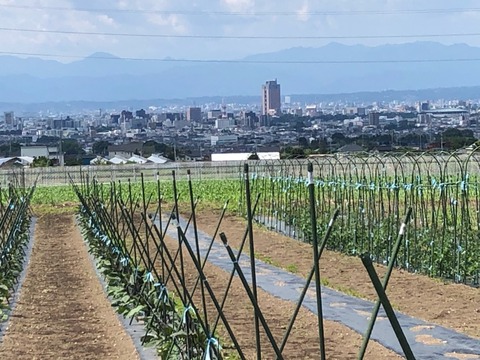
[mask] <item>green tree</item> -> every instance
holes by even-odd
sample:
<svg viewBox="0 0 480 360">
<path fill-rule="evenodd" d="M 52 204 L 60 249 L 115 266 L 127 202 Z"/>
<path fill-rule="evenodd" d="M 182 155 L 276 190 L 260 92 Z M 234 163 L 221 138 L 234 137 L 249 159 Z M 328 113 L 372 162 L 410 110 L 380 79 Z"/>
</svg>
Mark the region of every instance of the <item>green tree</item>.
<svg viewBox="0 0 480 360">
<path fill-rule="evenodd" d="M 1 145 L 0 146 L 0 155 L 4 157 L 18 156 L 20 153 L 21 146 L 18 142 L 15 142 L 11 143 L 5 143 Z"/>
<path fill-rule="evenodd" d="M 38 156 L 40 157 L 35 157 L 33 161 L 31 166 L 34 167 L 45 167 L 52 166 L 53 164 L 52 160 L 51 160 L 44 156 Z"/>
<path fill-rule="evenodd" d="M 107 141 L 103 140 L 101 141 L 93 142 L 92 149 L 93 154 L 101 156 L 107 156 L 108 152 L 108 146 L 111 144 Z"/>
<path fill-rule="evenodd" d="M 445 130 L 442 134 L 438 134 L 436 137 L 437 142 L 442 142 L 443 148 L 453 150 L 468 146 L 476 142 L 476 139 L 472 130 L 464 129 L 450 128 Z"/>
<path fill-rule="evenodd" d="M 248 158 L 248 160 L 260 160 L 258 154 L 255 152 L 251 154 Z"/>
<path fill-rule="evenodd" d="M 62 152 L 66 155 L 84 155 L 85 153 L 78 141 L 74 139 L 63 139 L 62 142 Z"/>
<path fill-rule="evenodd" d="M 287 146 L 282 150 L 281 154 L 281 158 L 284 159 L 288 159 L 305 158 L 306 154 L 305 153 L 305 149 L 302 148 L 297 146 Z"/>
<path fill-rule="evenodd" d="M 307 139 L 306 138 L 306 137 L 301 136 L 303 137 L 299 137 L 298 140 L 299 145 L 304 148 L 308 147 L 309 144 Z"/>
<path fill-rule="evenodd" d="M 173 147 L 163 143 L 159 143 L 155 141 L 151 140 L 147 141 L 143 144 L 142 152 L 144 157 L 147 157 L 155 153 L 161 154 L 166 157 L 172 160 L 174 160 L 174 151 Z M 177 156 L 181 156 L 182 152 L 183 152 L 181 149 L 177 148 Z"/>
</svg>

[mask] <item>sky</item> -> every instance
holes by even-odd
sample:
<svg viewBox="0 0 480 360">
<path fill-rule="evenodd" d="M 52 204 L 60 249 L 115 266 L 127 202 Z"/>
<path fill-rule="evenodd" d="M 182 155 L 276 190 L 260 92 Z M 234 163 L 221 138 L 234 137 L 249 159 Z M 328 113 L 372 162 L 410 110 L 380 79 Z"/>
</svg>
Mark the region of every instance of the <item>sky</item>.
<svg viewBox="0 0 480 360">
<path fill-rule="evenodd" d="M 474 46 L 480 46 L 480 34 L 475 36 L 448 36 L 422 37 L 418 35 L 466 34 L 479 33 L 480 9 L 479 1 L 411 0 L 274 0 L 104 0 L 100 1 L 84 0 L 0 0 L 0 52 L 16 54 L 41 54 L 65 62 L 73 61 L 77 57 L 85 57 L 97 52 L 106 52 L 120 57 L 141 58 L 222 59 L 239 59 L 251 54 L 270 52 L 297 46 L 318 47 L 333 41 L 349 44 L 362 44 L 373 46 L 382 44 L 429 40 L 437 41 L 445 44 L 464 43 Z M 241 36 L 247 39 L 194 38 L 190 36 Z M 269 37 L 288 37 L 281 39 L 259 39 L 258 36 Z M 373 38 L 369 36 L 388 36 L 394 37 Z M 370 38 L 353 38 L 363 35 Z M 305 39 L 312 36 L 324 38 Z"/>
</svg>

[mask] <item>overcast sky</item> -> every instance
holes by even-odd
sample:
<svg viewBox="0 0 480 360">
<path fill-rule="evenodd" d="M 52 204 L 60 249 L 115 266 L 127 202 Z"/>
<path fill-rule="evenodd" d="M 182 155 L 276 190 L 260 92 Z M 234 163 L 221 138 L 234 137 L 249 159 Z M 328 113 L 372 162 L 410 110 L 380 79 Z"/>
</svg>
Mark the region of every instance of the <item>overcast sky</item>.
<svg viewBox="0 0 480 360">
<path fill-rule="evenodd" d="M 362 35 L 409 35 L 458 33 L 462 34 L 479 32 L 480 8 L 478 1 L 416 0 L 254 0 L 97 0 L 0 0 L 0 52 L 54 54 L 68 56 L 87 56 L 95 52 L 106 52 L 122 57 L 149 58 L 230 59 L 297 46 L 317 47 L 333 41 L 349 44 L 359 44 L 374 45 L 425 40 L 439 41 L 446 44 L 465 43 L 480 47 L 480 36 L 470 36 L 423 38 L 408 37 L 372 39 L 352 39 L 347 37 Z M 102 33 L 181 35 L 246 36 L 343 36 L 348 38 L 340 39 L 206 39 L 134 37 L 100 35 Z M 40 33 L 10 31 L 5 29 L 44 30 L 99 33 L 95 35 Z M 440 9 L 468 9 L 471 11 L 437 11 Z M 74 60 L 62 57 L 61 61 L 68 62 Z M 101 11 L 82 11 L 86 9 L 101 9 Z M 434 11 L 429 13 L 423 11 L 429 9 Z"/>
</svg>

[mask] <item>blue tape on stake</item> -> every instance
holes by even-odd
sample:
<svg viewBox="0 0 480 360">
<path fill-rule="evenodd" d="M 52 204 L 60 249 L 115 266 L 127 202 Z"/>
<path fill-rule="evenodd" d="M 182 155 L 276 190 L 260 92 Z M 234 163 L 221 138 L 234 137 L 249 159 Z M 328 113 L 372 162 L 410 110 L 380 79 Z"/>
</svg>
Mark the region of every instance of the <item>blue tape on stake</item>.
<svg viewBox="0 0 480 360">
<path fill-rule="evenodd" d="M 124 257 L 121 259 L 120 260 L 120 264 L 125 267 L 126 266 L 128 265 L 128 258 Z"/>
<path fill-rule="evenodd" d="M 183 313 L 182 320 L 182 324 L 185 325 L 186 325 L 187 319 L 187 314 L 194 309 L 190 306 L 186 307 Z"/>
<path fill-rule="evenodd" d="M 160 300 L 164 303 L 168 303 L 169 298 L 168 296 L 168 292 L 167 288 L 163 285 L 161 285 L 160 292 L 158 298 Z"/>
<path fill-rule="evenodd" d="M 147 282 L 154 282 L 154 278 L 151 272 L 147 272 L 144 276 L 144 280 Z"/>
<path fill-rule="evenodd" d="M 221 349 L 219 344 L 218 340 L 212 337 L 207 340 L 207 344 L 205 352 L 204 360 L 211 360 L 210 351 L 211 347 L 213 346 L 217 348 L 217 349 Z"/>
</svg>

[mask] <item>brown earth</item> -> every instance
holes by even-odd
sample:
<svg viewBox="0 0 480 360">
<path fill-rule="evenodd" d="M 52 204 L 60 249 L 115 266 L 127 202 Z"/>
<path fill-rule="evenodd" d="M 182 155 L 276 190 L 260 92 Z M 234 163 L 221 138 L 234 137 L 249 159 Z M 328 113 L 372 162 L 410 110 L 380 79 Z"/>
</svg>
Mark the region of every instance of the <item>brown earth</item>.
<svg viewBox="0 0 480 360">
<path fill-rule="evenodd" d="M 474 288 L 459 284 L 444 283 L 440 280 L 399 270 L 394 270 L 387 291 L 390 300 L 396 309 L 406 314 L 440 325 L 451 328 L 471 336 L 480 338 L 480 289 Z M 257 258 L 305 277 L 310 271 L 313 264 L 311 245 L 303 243 L 269 230 L 260 226 L 255 226 L 254 230 L 255 248 Z M 320 261 L 322 280 L 330 287 L 349 294 L 371 300 L 376 300 L 376 294 L 365 269 L 359 258 L 346 256 L 339 253 L 325 250 Z M 239 248 L 246 225 L 246 220 L 232 215 L 226 215 L 223 220 L 219 232 L 225 232 L 232 247 Z M 197 213 L 197 226 L 207 233 L 213 234 L 219 219 L 220 212 L 212 209 L 204 209 Z M 386 271 L 386 266 L 376 265 L 377 272 L 381 277 Z M 244 252 L 248 252 L 248 240 Z"/>
<path fill-rule="evenodd" d="M 131 339 L 126 333 L 106 297 L 90 260 L 87 250 L 72 214 L 48 214 L 38 218 L 35 230 L 35 241 L 25 280 L 22 286 L 18 302 L 0 347 L 0 359 L 123 359 L 127 360 L 139 358 Z"/>
<path fill-rule="evenodd" d="M 253 307 L 238 277 L 235 277 L 224 307 L 225 315 L 247 359 L 256 359 Z M 317 318 L 312 312 L 302 308 L 283 354 L 285 359 L 320 359 Z M 331 321 L 324 321 L 327 358 L 336 360 L 349 359 L 355 359 L 362 340 L 360 335 L 342 324 Z M 257 292 L 259 305 L 276 340 L 280 343 L 295 307 L 293 303 L 278 298 L 260 289 Z M 221 303 L 230 274 L 208 262 L 204 269 L 207 279 L 220 303 Z M 401 357 L 376 342 L 371 341 L 365 359 L 400 359 Z M 197 271 L 195 266 L 187 252 L 183 249 L 186 280 L 187 287 L 192 289 L 197 279 Z M 263 330 L 261 332 L 262 354 L 264 359 L 275 359 L 274 352 Z M 218 313 L 208 295 L 206 302 L 209 323 L 213 323 Z M 219 329 L 223 347 L 231 348 L 234 344 L 226 340 L 230 337 L 222 324 Z M 165 240 L 168 249 L 174 256 L 178 247 L 178 241 L 167 236 Z M 201 314 L 203 314 L 200 289 L 198 287 L 192 299 Z M 168 288 L 173 290 L 172 285 L 167 284 Z M 179 257 L 176 265 L 180 265 Z"/>
</svg>

